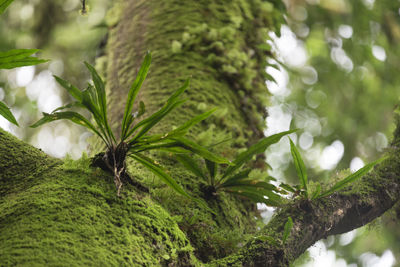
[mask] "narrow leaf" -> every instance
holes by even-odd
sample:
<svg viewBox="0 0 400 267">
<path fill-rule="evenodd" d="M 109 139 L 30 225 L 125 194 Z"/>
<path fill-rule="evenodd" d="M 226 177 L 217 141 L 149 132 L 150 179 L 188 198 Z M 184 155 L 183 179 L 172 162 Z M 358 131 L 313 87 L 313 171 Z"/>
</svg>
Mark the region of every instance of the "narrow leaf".
<svg viewBox="0 0 400 267">
<path fill-rule="evenodd" d="M 218 168 L 218 164 L 214 162 L 207 159 L 205 159 L 206 167 L 209 173 L 210 181 L 209 180 L 210 185 L 215 186 L 216 186 L 215 181 L 215 179 L 217 175 Z"/>
<path fill-rule="evenodd" d="M 131 116 L 134 102 L 139 91 L 147 75 L 151 62 L 151 54 L 148 52 L 146 55 L 137 75 L 129 91 L 127 101 L 125 108 L 121 130 L 122 128 L 122 131 L 121 138 L 123 142 L 127 136 L 126 135 L 128 131 L 130 126 L 128 117 Z"/>
<path fill-rule="evenodd" d="M 228 186 L 224 187 L 223 186 L 224 190 L 229 191 L 247 192 L 252 193 L 259 194 L 263 196 L 267 196 L 265 195 L 271 191 L 266 190 L 262 188 L 256 187 L 250 184 L 240 183 L 242 184 Z M 278 200 L 279 202 L 279 197 Z"/>
<path fill-rule="evenodd" d="M 280 187 L 287 191 L 294 193 L 297 191 L 296 188 L 292 187 L 291 185 L 283 183 L 282 183 L 278 186 Z"/>
<path fill-rule="evenodd" d="M 6 104 L 0 101 L 0 115 L 2 116 L 10 122 L 16 125 L 17 126 L 19 126 L 15 118 Z"/>
<path fill-rule="evenodd" d="M 101 111 L 105 111 L 106 101 L 105 85 L 101 78 L 93 66 L 86 62 L 84 62 L 84 63 L 90 72 L 91 74 L 95 89 L 97 98 L 97 102 L 99 105 Z"/>
<path fill-rule="evenodd" d="M 11 62 L 15 60 L 19 60 L 24 59 L 41 50 L 37 49 L 13 49 L 11 50 L 0 52 L 0 62 Z"/>
<path fill-rule="evenodd" d="M 62 106 L 58 108 L 57 108 L 50 113 L 55 113 L 65 109 L 67 109 L 75 107 L 82 107 L 80 108 L 84 107 L 83 108 L 85 107 L 80 103 L 76 101 L 71 103 L 70 103 L 64 106 Z"/>
<path fill-rule="evenodd" d="M 169 175 L 159 166 L 153 161 L 149 158 L 145 156 L 138 153 L 128 155 L 140 163 L 156 175 L 164 182 L 178 193 L 188 198 L 192 199 L 192 197 Z"/>
<path fill-rule="evenodd" d="M 377 164 L 383 161 L 386 158 L 382 158 L 366 165 L 365 166 L 354 173 L 348 176 L 342 180 L 338 182 L 331 188 L 320 195 L 319 194 L 318 198 L 328 196 L 333 193 L 343 188 L 348 185 L 348 184 L 353 182 L 360 178 L 366 174 Z"/>
<path fill-rule="evenodd" d="M 285 243 L 287 239 L 288 238 L 292 228 L 293 228 L 293 221 L 291 217 L 288 217 L 288 219 L 284 226 L 284 230 L 283 235 L 282 242 Z"/>
<path fill-rule="evenodd" d="M 210 115 L 218 109 L 215 108 L 196 116 L 189 120 L 179 127 L 168 133 L 168 137 L 171 137 L 177 135 L 185 135 L 189 129 L 195 125 L 196 124 L 204 120 L 210 116 Z"/>
<path fill-rule="evenodd" d="M 88 86 L 81 94 L 82 98 L 82 103 L 87 109 L 87 110 L 91 112 L 95 119 L 95 120 L 102 121 L 102 117 L 101 116 L 100 111 L 96 98 L 96 92 L 94 92 L 94 90 L 93 86 L 89 85 Z"/>
<path fill-rule="evenodd" d="M 129 138 L 135 131 L 141 127 L 145 128 L 143 131 L 143 129 L 132 139 L 127 143 L 131 143 L 142 136 L 146 133 L 165 116 L 174 109 L 185 102 L 184 100 L 179 100 L 179 96 L 186 90 L 189 85 L 189 80 L 186 80 L 183 86 L 173 93 L 167 101 L 167 102 L 160 110 L 153 114 L 149 117 L 141 121 L 137 124 L 125 135 L 125 139 Z"/>
<path fill-rule="evenodd" d="M 145 110 L 145 105 L 143 101 L 140 101 L 139 104 L 138 115 L 137 113 L 136 117 L 140 117 L 144 114 L 146 109 Z"/>
<path fill-rule="evenodd" d="M 314 199 L 318 197 L 321 191 L 321 185 L 319 184 L 318 183 L 315 190 L 312 194 L 311 199 Z"/>
<path fill-rule="evenodd" d="M 243 179 L 244 179 L 248 178 L 249 174 L 252 170 L 250 169 L 246 169 L 226 179 L 222 186 L 227 186 L 235 184 Z"/>
<path fill-rule="evenodd" d="M 0 0 L 0 14 L 2 14 L 5 10 L 13 1 L 14 0 Z"/>
<path fill-rule="evenodd" d="M 176 159 L 188 170 L 193 173 L 196 177 L 199 177 L 207 181 L 207 176 L 204 174 L 202 169 L 193 158 L 187 155 L 182 154 L 179 154 L 175 155 Z"/>
<path fill-rule="evenodd" d="M 199 145 L 194 142 L 187 139 L 183 137 L 176 137 L 178 138 L 173 138 L 180 146 L 199 155 L 204 158 L 217 163 L 227 164 L 231 163 L 226 159 L 215 154 L 209 151 L 205 148 Z"/>
<path fill-rule="evenodd" d="M 47 123 L 58 120 L 65 119 L 69 120 L 77 124 L 85 127 L 90 130 L 96 134 L 105 141 L 104 138 L 88 120 L 84 117 L 78 113 L 70 111 L 67 111 L 63 112 L 58 112 L 50 114 L 46 113 L 43 113 L 43 118 L 42 118 L 38 121 L 29 127 L 35 128 Z"/>
<path fill-rule="evenodd" d="M 100 108 L 97 99 L 97 94 L 93 86 L 89 84 L 87 88 L 83 91 L 82 92 L 82 105 L 86 107 L 87 110 L 91 112 L 96 123 L 102 135 L 105 139 L 105 143 L 109 146 L 111 145 L 112 141 L 108 136 L 108 135 L 107 131 L 105 127 L 105 123 L 102 116 L 100 112 Z"/>
<path fill-rule="evenodd" d="M 212 177 L 213 180 L 216 177 L 218 169 L 218 165 L 215 162 L 205 159 L 206 167 L 209 173 L 210 177 Z"/>
<path fill-rule="evenodd" d="M 273 191 L 277 191 L 277 189 L 275 185 L 265 182 L 258 180 L 251 180 L 247 179 L 245 180 L 241 180 L 234 184 L 238 185 L 236 186 L 246 185 L 250 186 L 264 190 Z"/>
<path fill-rule="evenodd" d="M 268 206 L 274 207 L 278 207 L 282 204 L 269 199 L 267 199 L 262 195 L 255 193 L 235 191 L 229 191 L 230 193 L 245 197 L 255 202 L 259 203 L 263 203 L 267 205 Z"/>
<path fill-rule="evenodd" d="M 58 83 L 64 88 L 68 91 L 67 92 L 79 102 L 83 101 L 82 100 L 82 94 L 80 90 L 76 87 L 71 84 L 67 81 L 55 75 L 53 75 L 53 76 Z"/>
<path fill-rule="evenodd" d="M 46 62 L 49 60 L 40 59 L 30 56 L 40 50 L 34 49 L 13 49 L 15 50 L 11 50 L 4 52 L 0 52 L 0 69 L 9 69 L 17 67 L 25 66 L 34 65 Z"/>
<path fill-rule="evenodd" d="M 270 189 L 263 189 L 265 188 L 255 186 L 251 184 L 245 184 L 243 183 L 236 186 L 234 186 L 224 187 L 225 190 L 229 191 L 246 192 L 254 194 L 257 194 L 263 197 L 268 197 L 268 199 L 280 204 L 282 203 L 282 197 L 279 195 L 275 193 Z"/>
<path fill-rule="evenodd" d="M 306 196 L 308 196 L 308 192 L 307 187 L 308 182 L 306 170 L 305 165 L 303 161 L 299 152 L 291 139 L 289 137 L 291 153 L 293 158 L 296 170 L 301 183 L 301 188 L 305 190 L 305 192 Z"/>
<path fill-rule="evenodd" d="M 142 127 L 139 131 L 128 143 L 131 143 L 139 139 L 143 136 L 148 132 L 159 122 L 173 110 L 184 103 L 185 101 L 186 100 L 181 100 L 174 103 L 168 104 L 162 108 L 160 110 L 149 117 L 148 118 L 141 121 L 136 125 L 131 130 L 127 135 L 126 137 L 129 137 L 133 131 Z M 167 137 L 167 135 L 164 136 Z"/>
<path fill-rule="evenodd" d="M 264 138 L 260 141 L 257 143 L 253 145 L 244 152 L 238 155 L 236 159 L 234 160 L 232 165 L 228 168 L 227 169 L 222 178 L 228 177 L 229 176 L 234 172 L 240 168 L 244 163 L 251 160 L 254 155 L 262 153 L 271 145 L 278 142 L 281 138 L 282 137 L 295 131 L 297 130 L 289 130 L 291 131 L 287 131 L 283 132 Z"/>
<path fill-rule="evenodd" d="M 135 143 L 135 144 L 130 146 L 130 151 L 135 152 L 140 152 L 157 149 L 157 150 L 163 148 L 180 148 L 177 142 L 172 142 L 168 140 L 168 142 L 152 143 L 154 142 L 144 143 Z M 185 152 L 187 152 L 186 149 Z"/>
<path fill-rule="evenodd" d="M 218 141 L 215 143 L 208 145 L 207 148 L 210 149 L 223 143 L 225 143 L 231 140 L 232 140 L 231 136 L 230 138 L 227 138 L 223 140 L 219 141 Z"/>
<path fill-rule="evenodd" d="M 86 62 L 84 62 L 89 71 L 90 71 L 95 88 L 97 97 L 97 101 L 100 115 L 102 119 L 103 125 L 106 131 L 109 138 L 115 141 L 115 138 L 108 123 L 107 118 L 107 111 L 106 98 L 105 85 L 100 76 L 97 72 L 93 66 Z"/>
<path fill-rule="evenodd" d="M 182 87 L 181 87 L 173 93 L 167 101 L 167 103 L 171 103 L 177 101 L 177 100 L 184 92 L 189 86 L 190 82 L 190 79 L 187 79 L 184 83 Z"/>
</svg>

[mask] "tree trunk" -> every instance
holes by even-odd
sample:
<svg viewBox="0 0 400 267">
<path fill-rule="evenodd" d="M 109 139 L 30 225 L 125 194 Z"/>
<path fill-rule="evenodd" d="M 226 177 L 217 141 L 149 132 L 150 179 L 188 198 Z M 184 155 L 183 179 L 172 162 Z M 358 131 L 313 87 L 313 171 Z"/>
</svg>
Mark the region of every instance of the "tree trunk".
<svg viewBox="0 0 400 267">
<path fill-rule="evenodd" d="M 97 168 L 90 167 L 90 158 L 84 157 L 78 161 L 53 159 L 0 130 L 0 265 L 133 266 L 275 266 L 286 266 L 315 242 L 329 235 L 343 233 L 363 225 L 384 213 L 400 199 L 398 146 L 399 131 L 397 131 L 387 159 L 359 182 L 330 197 L 312 201 L 304 200 L 294 201 L 279 210 L 271 222 L 263 230 L 257 231 L 257 212 L 253 203 L 222 193 L 207 203 L 216 214 L 176 194 L 152 174 L 134 162 L 129 163 L 129 172 L 139 186 L 124 185 L 121 196 L 117 198 L 111 175 Z M 107 21 L 110 28 L 105 56 L 97 62 L 103 62 L 103 74 L 107 81 L 110 117 L 114 130 L 119 129 L 127 93 L 147 49 L 154 55 L 150 72 L 139 96 L 146 105 L 146 116 L 159 108 L 173 91 L 182 85 L 185 79 L 191 77 L 191 84 L 186 94 L 187 102 L 161 122 L 153 132 L 164 133 L 188 119 L 213 107 L 219 107 L 217 114 L 193 129 L 189 136 L 206 146 L 228 138 L 232 140 L 215 147 L 215 151 L 230 159 L 242 148 L 251 144 L 261 137 L 267 102 L 263 73 L 269 53 L 264 47 L 268 31 L 281 20 L 280 11 L 270 3 L 259 0 L 205 1 L 185 1 L 129 0 L 116 2 L 108 14 Z M 168 154 L 152 154 L 189 193 L 198 198 L 203 197 L 201 182 L 186 171 Z M 292 217 L 294 226 L 286 243 L 281 242 L 283 229 L 288 216 Z M 262 157 L 254 165 L 263 168 Z M 103 146 L 94 144 L 93 151 L 99 151 Z"/>
</svg>

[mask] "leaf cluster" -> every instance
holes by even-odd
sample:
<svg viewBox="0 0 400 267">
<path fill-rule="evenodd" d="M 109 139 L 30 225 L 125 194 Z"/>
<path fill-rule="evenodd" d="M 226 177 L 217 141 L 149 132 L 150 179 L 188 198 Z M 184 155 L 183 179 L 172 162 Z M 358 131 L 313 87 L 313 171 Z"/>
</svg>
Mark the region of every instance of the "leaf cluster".
<svg viewBox="0 0 400 267">
<path fill-rule="evenodd" d="M 39 59 L 31 56 L 40 50 L 36 49 L 14 49 L 8 51 L 0 52 L 0 69 L 11 69 L 17 67 L 27 66 L 34 65 L 42 63 L 49 61 L 47 60 Z M 15 118 L 11 112 L 9 107 L 4 103 L 0 101 L 0 115 L 9 121 L 17 126 L 19 126 Z M 0 0 L 0 16 L 4 12 L 7 7 L 14 1 L 12 0 Z"/>
<path fill-rule="evenodd" d="M 308 180 L 306 168 L 299 151 L 296 146 L 290 138 L 290 147 L 292 156 L 297 173 L 300 183 L 300 185 L 294 187 L 287 184 L 281 184 L 280 186 L 286 190 L 295 194 L 303 197 L 309 199 L 315 199 L 319 198 L 326 197 L 338 191 L 352 183 L 366 174 L 377 164 L 381 162 L 384 158 L 379 159 L 366 165 L 362 168 L 355 172 L 349 175 L 335 184 L 327 190 L 321 193 L 321 185 L 318 183 L 314 191 L 309 193 L 308 184 Z"/>
<path fill-rule="evenodd" d="M 211 197 L 221 191 L 223 191 L 243 197 L 247 198 L 255 202 L 265 203 L 270 206 L 280 206 L 283 201 L 282 197 L 278 194 L 283 191 L 271 183 L 275 179 L 269 175 L 263 179 L 253 178 L 250 177 L 251 168 L 240 168 L 244 165 L 252 160 L 255 155 L 262 153 L 271 145 L 278 142 L 282 137 L 297 130 L 290 130 L 273 135 L 262 139 L 237 156 L 230 165 L 226 166 L 215 161 L 203 158 L 204 164 L 200 166 L 194 158 L 186 154 L 177 154 L 176 157 L 183 166 L 196 176 L 203 179 L 207 186 L 205 190 L 206 197 Z"/>
<path fill-rule="evenodd" d="M 50 113 L 43 113 L 43 117 L 30 127 L 37 127 L 50 122 L 63 119 L 69 120 L 88 129 L 102 139 L 107 148 L 106 152 L 101 154 L 101 159 L 104 168 L 114 174 L 114 179 L 118 196 L 124 180 L 130 181 L 130 177 L 126 172 L 125 159 L 130 157 L 147 168 L 178 193 L 186 197 L 192 198 L 165 170 L 143 152 L 154 150 L 161 150 L 184 153 L 192 152 L 202 156 L 211 162 L 222 163 L 230 163 L 225 159 L 212 153 L 205 148 L 184 137 L 191 127 L 210 116 L 216 109 L 211 110 L 194 117 L 170 132 L 166 133 L 149 135 L 150 130 L 175 109 L 185 102 L 181 97 L 189 85 L 189 79 L 168 98 L 164 105 L 156 112 L 143 119 L 142 118 L 146 111 L 144 102 L 140 102 L 137 108 L 134 112 L 134 104 L 139 91 L 147 75 L 151 62 L 151 54 L 147 53 L 135 79 L 129 91 L 120 130 L 120 137 L 118 141 L 110 126 L 107 116 L 107 105 L 105 84 L 93 66 L 84 62 L 91 74 L 93 84 L 88 84 L 86 89 L 82 91 L 62 78 L 54 76 L 57 82 L 74 98 L 74 102 L 58 108 Z M 79 113 L 71 110 L 71 108 L 82 108 L 90 112 L 93 118 L 92 122 Z"/>
</svg>

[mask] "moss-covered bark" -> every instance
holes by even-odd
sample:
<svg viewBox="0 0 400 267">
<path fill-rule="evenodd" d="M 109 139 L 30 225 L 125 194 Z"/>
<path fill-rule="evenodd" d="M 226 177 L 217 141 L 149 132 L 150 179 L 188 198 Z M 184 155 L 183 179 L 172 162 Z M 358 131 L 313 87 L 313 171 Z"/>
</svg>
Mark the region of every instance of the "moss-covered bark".
<svg viewBox="0 0 400 267">
<path fill-rule="evenodd" d="M 40 151 L 21 142 L 1 130 L 0 135 L 0 150 L 2 154 L 0 165 L 0 182 L 1 186 L 0 205 L 0 266 L 148 266 L 167 265 L 178 261 L 183 264 L 191 261 L 193 249 L 184 233 L 179 229 L 176 218 L 167 213 L 159 204 L 150 197 L 135 191 L 135 188 L 127 188 L 123 198 L 117 198 L 111 176 L 98 169 L 89 168 L 90 160 L 85 156 L 77 162 L 67 159 L 63 162 L 50 158 Z"/>
<path fill-rule="evenodd" d="M 121 197 L 117 198 L 111 175 L 89 165 L 90 161 L 86 156 L 77 161 L 53 159 L 0 130 L 0 265 L 134 266 L 285 266 L 316 241 L 328 235 L 347 231 L 371 221 L 393 205 L 400 198 L 399 179 L 398 138 L 394 141 L 387 160 L 357 184 L 330 197 L 310 202 L 299 201 L 282 208 L 267 227 L 257 232 L 255 204 L 221 193 L 207 204 L 217 213 L 215 214 L 176 194 L 140 165 L 131 162 L 128 167 L 132 177 L 142 187 L 124 186 Z M 186 94 L 188 101 L 153 130 L 158 133 L 168 131 L 194 115 L 213 107 L 220 107 L 218 114 L 195 127 L 190 133 L 192 138 L 205 145 L 231 137 L 232 141 L 213 148 L 230 159 L 240 149 L 258 139 L 262 132 L 266 90 L 262 74 L 268 52 L 263 45 L 268 28 L 279 22 L 279 12 L 271 2 L 256 0 L 182 1 L 131 0 L 115 2 L 106 20 L 110 28 L 106 55 L 97 61 L 102 64 L 107 83 L 111 117 L 114 129 L 118 129 L 122 116 L 124 99 L 146 50 L 151 50 L 154 56 L 151 70 L 139 97 L 145 102 L 149 114 L 161 106 L 164 100 L 191 75 L 191 85 Z M 203 197 L 201 182 L 186 171 L 168 154 L 153 154 L 157 159 L 189 193 L 196 197 Z M 289 214 L 293 218 L 294 227 L 286 243 L 280 243 L 283 228 Z M 93 144 L 94 151 L 102 150 L 102 145 Z"/>
</svg>

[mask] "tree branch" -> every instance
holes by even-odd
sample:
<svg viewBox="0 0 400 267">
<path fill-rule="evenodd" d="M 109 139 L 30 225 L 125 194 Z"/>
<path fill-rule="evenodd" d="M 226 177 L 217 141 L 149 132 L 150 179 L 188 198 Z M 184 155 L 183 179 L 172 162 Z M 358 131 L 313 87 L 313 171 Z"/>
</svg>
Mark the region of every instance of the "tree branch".
<svg viewBox="0 0 400 267">
<path fill-rule="evenodd" d="M 347 232 L 362 226 L 377 218 L 396 204 L 400 199 L 400 159 L 399 155 L 400 149 L 400 126 L 398 122 L 393 141 L 387 152 L 387 159 L 378 165 L 374 169 L 357 182 L 328 197 L 314 200 L 299 200 L 279 210 L 267 226 L 263 229 L 258 237 L 252 240 L 237 253 L 213 263 L 218 266 L 287 266 L 317 241 L 328 236 Z M 285 244 L 281 243 L 284 226 L 290 215 L 294 223 L 290 236 Z"/>
</svg>

